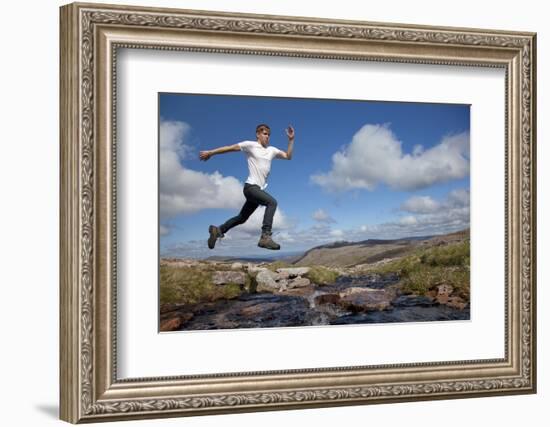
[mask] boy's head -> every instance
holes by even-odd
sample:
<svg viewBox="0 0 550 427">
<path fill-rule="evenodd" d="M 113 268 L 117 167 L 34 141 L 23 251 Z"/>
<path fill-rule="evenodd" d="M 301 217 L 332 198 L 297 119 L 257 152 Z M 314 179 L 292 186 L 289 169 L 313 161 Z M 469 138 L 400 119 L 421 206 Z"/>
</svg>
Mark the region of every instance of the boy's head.
<svg viewBox="0 0 550 427">
<path fill-rule="evenodd" d="M 264 147 L 268 145 L 269 141 L 270 133 L 270 129 L 268 125 L 266 124 L 259 124 L 256 128 L 256 133 L 257 141 Z"/>
</svg>

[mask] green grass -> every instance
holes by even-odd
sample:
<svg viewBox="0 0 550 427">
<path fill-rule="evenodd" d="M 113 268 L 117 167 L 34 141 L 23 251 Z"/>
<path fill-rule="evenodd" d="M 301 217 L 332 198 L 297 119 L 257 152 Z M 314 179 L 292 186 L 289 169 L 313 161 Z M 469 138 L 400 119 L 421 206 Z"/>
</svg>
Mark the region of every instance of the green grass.
<svg viewBox="0 0 550 427">
<path fill-rule="evenodd" d="M 297 267 L 287 262 L 283 261 L 275 261 L 265 266 L 268 268 L 268 269 L 274 272 L 276 272 L 277 269 L 282 268 L 292 268 Z"/>
<path fill-rule="evenodd" d="M 432 266 L 463 266 L 469 268 L 470 262 L 470 243 L 468 241 L 462 243 L 432 248 L 423 252 L 420 257 L 422 263 Z"/>
<path fill-rule="evenodd" d="M 160 271 L 160 303 L 194 304 L 201 302 L 208 302 L 223 298 L 228 299 L 234 298 L 238 296 L 243 292 L 238 284 L 231 283 L 221 286 L 214 285 L 212 282 L 212 269 L 202 270 L 189 267 L 183 267 L 161 266 Z"/>
<path fill-rule="evenodd" d="M 406 277 L 402 278 L 402 290 L 406 293 L 410 293 L 422 295 L 438 285 L 447 284 L 454 288 L 454 293 L 456 293 L 464 299 L 469 300 L 470 289 L 469 270 L 460 268 L 456 269 L 445 267 L 422 267 L 417 270 L 412 272 Z"/>
<path fill-rule="evenodd" d="M 311 266 L 309 271 L 306 275 L 312 282 L 318 285 L 326 285 L 334 283 L 340 274 L 337 272 L 321 266 Z"/>
<path fill-rule="evenodd" d="M 418 250 L 413 254 L 369 270 L 369 272 L 381 274 L 395 273 L 399 275 L 401 288 L 404 292 L 422 295 L 437 286 L 443 284 L 452 285 L 454 292 L 469 302 L 470 288 L 470 245 L 467 241 L 455 244 Z"/>
</svg>

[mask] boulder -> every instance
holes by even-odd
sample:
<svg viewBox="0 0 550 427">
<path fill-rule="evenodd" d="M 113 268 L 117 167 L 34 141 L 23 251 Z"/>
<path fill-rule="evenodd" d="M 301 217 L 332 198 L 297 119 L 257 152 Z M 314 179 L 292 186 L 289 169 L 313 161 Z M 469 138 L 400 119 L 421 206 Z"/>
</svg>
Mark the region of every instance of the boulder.
<svg viewBox="0 0 550 427">
<path fill-rule="evenodd" d="M 287 274 L 289 275 L 287 276 L 291 278 L 305 275 L 310 272 L 310 268 L 308 267 L 298 267 L 294 268 L 281 268 L 277 269 L 277 273 L 282 274 Z"/>
<path fill-rule="evenodd" d="M 316 305 L 331 304 L 337 305 L 340 301 L 341 298 L 339 294 L 327 293 L 328 294 L 323 294 L 316 296 L 314 300 Z"/>
<path fill-rule="evenodd" d="M 179 330 L 183 325 L 194 317 L 194 314 L 190 312 L 179 312 L 178 314 L 166 316 L 162 316 L 160 322 L 160 331 L 165 332 Z"/>
<path fill-rule="evenodd" d="M 453 291 L 454 290 L 452 286 L 445 284 L 443 284 L 436 287 L 435 288 L 429 296 L 433 297 L 437 303 L 445 305 L 449 302 L 450 296 Z"/>
<path fill-rule="evenodd" d="M 451 285 L 445 284 L 443 284 L 436 287 L 438 296 L 443 295 L 450 296 L 454 290 L 454 289 Z"/>
<path fill-rule="evenodd" d="M 460 310 L 464 310 L 465 306 L 467 305 L 465 301 L 461 298 L 457 296 L 452 296 L 454 297 L 450 297 L 446 305 L 452 308 L 453 308 Z"/>
<path fill-rule="evenodd" d="M 212 275 L 212 282 L 216 285 L 223 285 L 231 283 L 241 285 L 245 285 L 246 281 L 246 273 L 237 271 L 215 271 Z"/>
<path fill-rule="evenodd" d="M 279 292 L 281 292 L 287 290 L 289 287 L 289 282 L 285 279 L 281 279 L 283 280 L 276 280 L 276 282 L 279 288 Z"/>
<path fill-rule="evenodd" d="M 339 305 L 348 310 L 357 311 L 381 311 L 391 307 L 391 301 L 394 296 L 392 293 L 382 289 L 374 289 L 353 287 L 347 289 L 339 294 L 340 298 Z"/>
<path fill-rule="evenodd" d="M 280 285 L 276 281 L 277 274 L 267 269 L 258 272 L 256 277 L 257 287 L 257 292 L 271 292 L 271 293 L 275 292 L 280 291 Z"/>
<path fill-rule="evenodd" d="M 160 331 L 163 332 L 173 331 L 179 329 L 182 323 L 182 320 L 178 317 L 174 317 L 176 318 L 171 318 L 160 322 Z"/>
<path fill-rule="evenodd" d="M 462 310 L 467 307 L 467 302 L 458 295 L 452 295 L 454 288 L 450 285 L 444 284 L 435 287 L 426 294 L 426 296 L 431 298 L 437 303 L 442 305 L 446 305 L 450 307 L 455 309 Z"/>
<path fill-rule="evenodd" d="M 294 279 L 291 279 L 287 286 L 290 288 L 295 288 L 306 287 L 310 285 L 311 283 L 309 279 L 301 277 L 298 277 Z"/>
<path fill-rule="evenodd" d="M 241 263 L 237 262 L 236 262 L 232 264 L 231 267 L 232 270 L 242 270 L 243 266 Z"/>
<path fill-rule="evenodd" d="M 284 271 L 280 272 L 277 272 L 277 280 L 285 280 L 290 278 L 290 274 L 288 272 Z"/>
<path fill-rule="evenodd" d="M 265 267 L 260 267 L 256 265 L 252 264 L 248 264 L 247 267 L 246 267 L 249 274 L 253 275 L 253 276 L 262 271 L 269 270 Z"/>
</svg>

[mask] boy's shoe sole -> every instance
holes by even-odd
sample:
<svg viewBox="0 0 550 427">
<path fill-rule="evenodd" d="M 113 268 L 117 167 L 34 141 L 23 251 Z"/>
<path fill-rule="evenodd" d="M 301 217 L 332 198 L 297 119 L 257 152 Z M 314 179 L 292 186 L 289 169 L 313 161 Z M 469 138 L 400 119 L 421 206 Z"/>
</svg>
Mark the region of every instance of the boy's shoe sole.
<svg viewBox="0 0 550 427">
<path fill-rule="evenodd" d="M 258 245 L 259 247 L 271 250 L 280 250 L 280 246 L 278 247 L 274 247 L 266 246 L 259 244 Z"/>
</svg>

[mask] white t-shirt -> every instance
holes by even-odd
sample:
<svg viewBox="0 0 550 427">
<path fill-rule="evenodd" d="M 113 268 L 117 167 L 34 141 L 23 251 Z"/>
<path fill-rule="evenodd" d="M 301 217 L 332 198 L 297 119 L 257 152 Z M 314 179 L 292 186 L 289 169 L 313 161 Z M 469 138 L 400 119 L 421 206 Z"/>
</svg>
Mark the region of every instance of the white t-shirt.
<svg viewBox="0 0 550 427">
<path fill-rule="evenodd" d="M 258 141 L 243 141 L 238 144 L 241 150 L 246 153 L 248 163 L 249 173 L 246 183 L 258 185 L 263 191 L 267 186 L 267 179 L 269 175 L 271 166 L 271 161 L 275 158 L 284 158 L 284 152 L 275 147 L 269 146 L 265 149 Z"/>
</svg>

